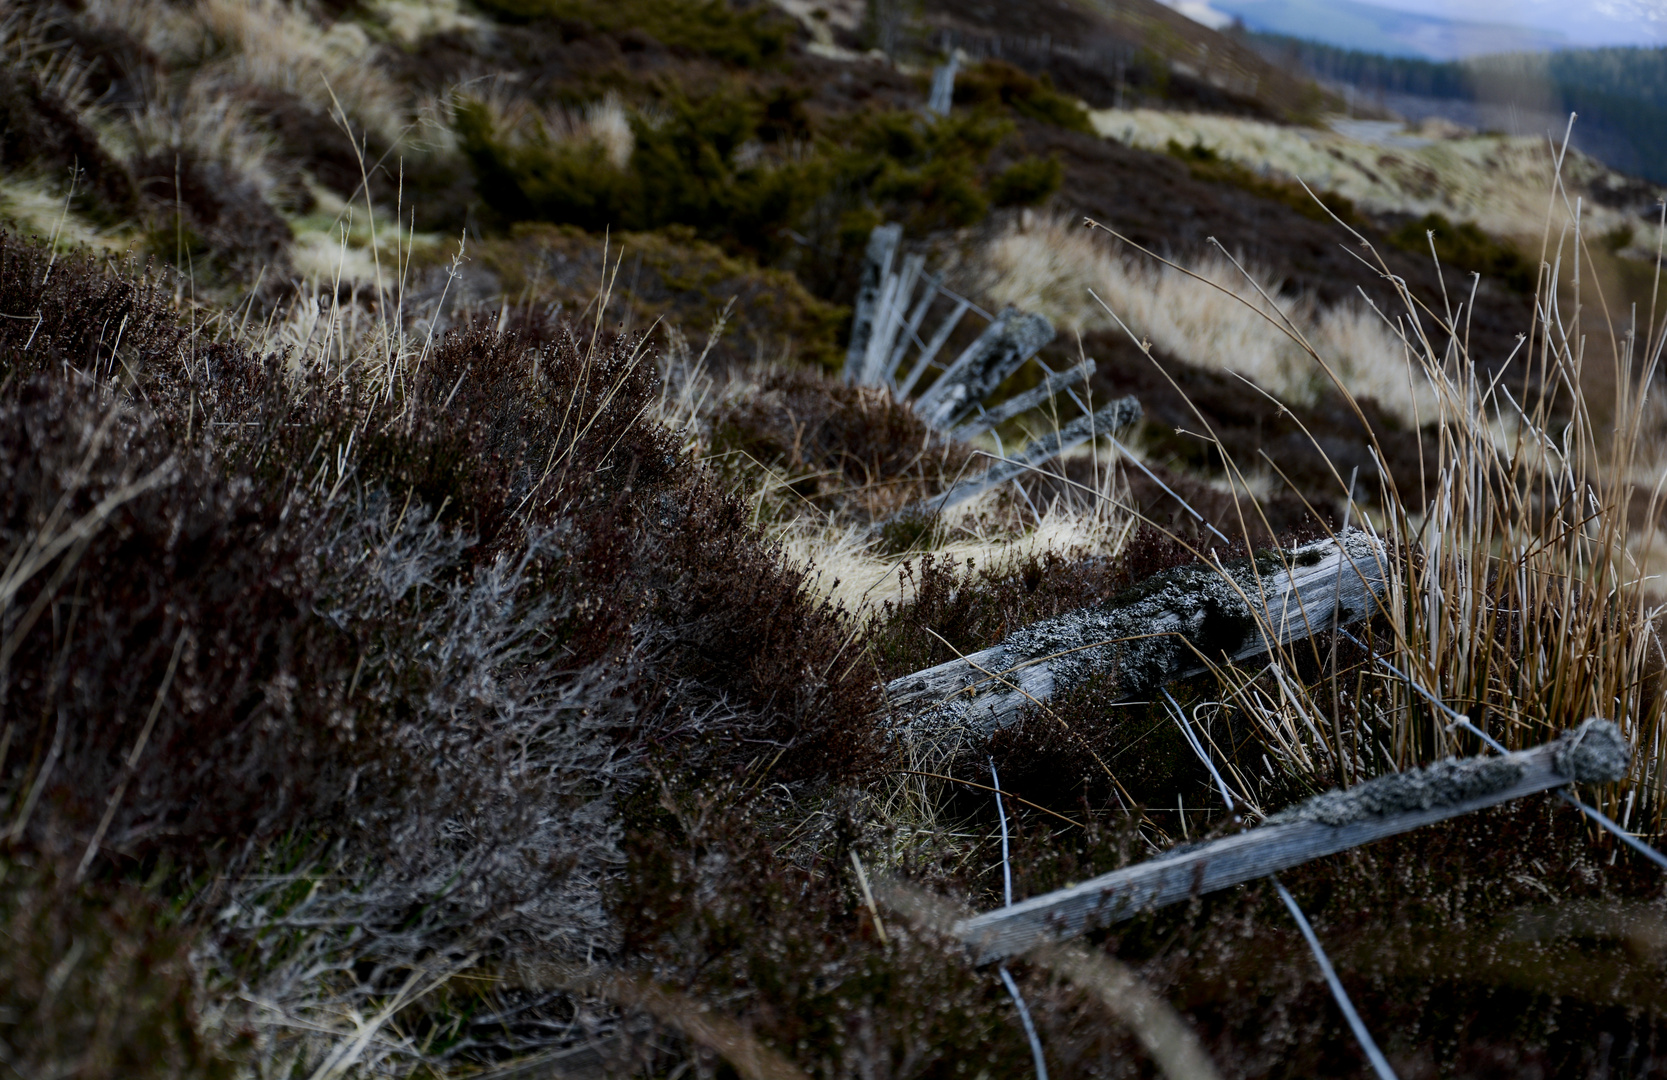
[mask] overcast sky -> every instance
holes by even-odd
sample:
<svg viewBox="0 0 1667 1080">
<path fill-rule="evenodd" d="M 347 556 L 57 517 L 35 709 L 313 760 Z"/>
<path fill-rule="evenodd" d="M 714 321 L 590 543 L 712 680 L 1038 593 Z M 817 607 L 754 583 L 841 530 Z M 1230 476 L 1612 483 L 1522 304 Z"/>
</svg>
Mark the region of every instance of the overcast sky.
<svg viewBox="0 0 1667 1080">
<path fill-rule="evenodd" d="M 1504 22 L 1560 32 L 1576 45 L 1644 45 L 1667 44 L 1667 0 L 1369 0 L 1377 5 L 1406 11 L 1483 22 Z"/>
</svg>

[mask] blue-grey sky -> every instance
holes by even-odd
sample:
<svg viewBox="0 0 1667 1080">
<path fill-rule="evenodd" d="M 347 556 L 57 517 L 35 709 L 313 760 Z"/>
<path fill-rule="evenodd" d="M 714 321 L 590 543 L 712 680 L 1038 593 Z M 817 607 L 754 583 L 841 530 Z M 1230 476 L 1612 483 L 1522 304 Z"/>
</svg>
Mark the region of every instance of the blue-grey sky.
<svg viewBox="0 0 1667 1080">
<path fill-rule="evenodd" d="M 1374 0 L 1378 5 L 1404 11 L 1474 22 L 1508 23 L 1560 33 L 1575 45 L 1642 45 L 1667 43 L 1667 0 Z"/>
<path fill-rule="evenodd" d="M 1171 6 L 1207 25 L 1223 26 L 1237 15 L 1253 28 L 1310 37 L 1349 47 L 1368 47 L 1374 25 L 1382 30 L 1383 51 L 1426 55 L 1442 59 L 1501 49 L 1571 46 L 1628 45 L 1667 45 L 1667 0 L 1163 0 Z"/>
</svg>

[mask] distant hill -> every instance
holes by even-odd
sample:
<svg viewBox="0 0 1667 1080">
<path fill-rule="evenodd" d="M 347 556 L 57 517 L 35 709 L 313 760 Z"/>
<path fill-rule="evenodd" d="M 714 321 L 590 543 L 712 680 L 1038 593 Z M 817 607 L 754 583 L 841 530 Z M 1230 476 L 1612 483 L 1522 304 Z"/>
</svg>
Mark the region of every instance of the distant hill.
<svg viewBox="0 0 1667 1080">
<path fill-rule="evenodd" d="M 1211 0 L 1209 7 L 1240 22 L 1248 31 L 1296 37 L 1350 50 L 1431 60 L 1456 60 L 1480 54 L 1539 51 L 1567 47 L 1571 42 L 1557 33 L 1500 22 L 1469 21 L 1403 11 L 1352 0 Z"/>
<path fill-rule="evenodd" d="M 1659 182 L 1667 179 L 1667 47 L 1564 49 L 1539 53 L 1519 52 L 1442 62 L 1338 47 L 1284 35 L 1249 33 L 1243 38 L 1273 62 L 1303 69 L 1325 82 L 1349 88 L 1411 119 L 1437 114 L 1474 126 L 1497 128 L 1515 134 L 1538 134 L 1552 121 L 1560 129 L 1570 111 L 1578 115 L 1574 143 L 1616 169 Z"/>
</svg>

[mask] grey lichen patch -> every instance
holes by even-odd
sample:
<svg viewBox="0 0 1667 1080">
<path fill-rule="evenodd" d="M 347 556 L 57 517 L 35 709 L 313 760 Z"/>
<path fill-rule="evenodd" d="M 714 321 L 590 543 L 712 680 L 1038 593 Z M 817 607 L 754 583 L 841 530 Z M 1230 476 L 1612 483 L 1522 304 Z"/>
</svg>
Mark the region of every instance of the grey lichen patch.
<svg viewBox="0 0 1667 1080">
<path fill-rule="evenodd" d="M 1267 824 L 1317 822 L 1336 827 L 1369 818 L 1459 804 L 1507 789 L 1523 777 L 1526 765 L 1515 755 L 1482 758 L 1450 759 L 1425 767 L 1374 779 L 1350 789 L 1329 791 L 1270 817 Z"/>
<path fill-rule="evenodd" d="M 1552 763 L 1559 773 L 1581 783 L 1607 783 L 1622 780 L 1627 776 L 1630 764 L 1630 747 L 1617 725 L 1610 721 L 1598 718 L 1592 718 L 1585 721 L 1580 728 L 1564 733 L 1557 741 Z"/>
<path fill-rule="evenodd" d="M 1256 634 L 1258 625 L 1242 593 L 1254 595 L 1255 583 L 1246 566 L 1229 566 L 1231 581 L 1216 569 L 1197 565 L 1178 568 L 1156 576 L 1132 596 L 1126 594 L 1101 607 L 1087 608 L 1021 629 L 1002 643 L 1003 666 L 1011 668 L 1048 657 L 1056 692 L 1069 690 L 1095 675 L 1115 671 L 1120 691 L 1140 694 L 1171 679 L 1197 662 L 1196 650 L 1209 658 L 1239 650 Z"/>
</svg>

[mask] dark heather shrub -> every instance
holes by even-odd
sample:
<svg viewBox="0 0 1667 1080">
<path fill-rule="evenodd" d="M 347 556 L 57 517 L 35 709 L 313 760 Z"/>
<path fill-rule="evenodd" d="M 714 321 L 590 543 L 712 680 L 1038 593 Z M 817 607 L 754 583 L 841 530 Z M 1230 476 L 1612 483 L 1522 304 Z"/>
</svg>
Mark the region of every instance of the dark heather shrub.
<svg viewBox="0 0 1667 1080">
<path fill-rule="evenodd" d="M 751 458 L 805 479 L 793 483 L 794 493 L 833 509 L 851 510 L 879 518 L 951 481 L 964 470 L 980 468 L 968 448 L 929 429 L 909 407 L 881 390 L 848 385 L 839 380 L 800 368 L 770 372 L 756 391 L 737 399 L 713 419 L 715 451 L 742 450 Z"/>
<path fill-rule="evenodd" d="M 123 791 L 103 839 L 115 851 L 137 854 L 160 846 L 189 851 L 214 839 L 261 835 L 313 810 L 335 783 L 336 759 L 350 725 L 343 694 L 353 663 L 351 642 L 312 614 L 318 567 L 305 550 L 307 521 L 259 498 L 248 481 L 223 480 L 197 455 L 177 454 L 155 421 L 139 419 L 103 388 L 39 375 L 13 387 L 0 408 L 0 543 L 15 562 L 4 646 L 4 703 L 15 736 L 0 784 L 18 808 L 36 804 L 25 835 L 45 849 L 87 844 L 114 791 Z"/>
<path fill-rule="evenodd" d="M 186 341 L 159 283 L 132 270 L 110 274 L 83 256 L 68 256 L 52 264 L 43 246 L 0 232 L 0 379 L 23 380 L 31 374 L 69 365 L 95 376 L 124 370 L 115 359 L 118 345 L 129 367 L 144 371 L 176 360 Z"/>
<path fill-rule="evenodd" d="M 76 888 L 54 869 L 2 864 L 8 875 L 0 895 L 0 934 L 5 940 L 4 960 L 0 960 L 0 1059 L 9 1075 L 27 1077 L 149 1078 L 190 1080 L 231 1075 L 231 1064 L 199 1035 L 188 954 L 190 934 L 170 925 L 167 904 L 154 894 L 132 886 Z"/>
</svg>

